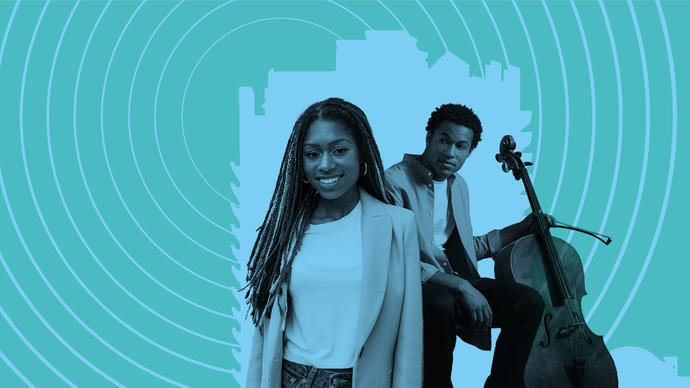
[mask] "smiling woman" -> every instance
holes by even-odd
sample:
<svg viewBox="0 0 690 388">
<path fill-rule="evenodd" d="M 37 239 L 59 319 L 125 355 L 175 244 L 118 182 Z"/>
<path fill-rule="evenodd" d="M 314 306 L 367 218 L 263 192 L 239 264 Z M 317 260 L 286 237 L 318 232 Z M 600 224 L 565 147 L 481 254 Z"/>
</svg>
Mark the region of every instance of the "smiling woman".
<svg viewBox="0 0 690 388">
<path fill-rule="evenodd" d="M 381 159 L 367 117 L 358 107 L 341 99 L 331 98 L 312 105 L 299 117 L 290 136 L 273 196 L 250 257 L 248 268 L 248 300 L 253 321 L 256 327 L 248 372 L 247 387 L 285 387 L 304 386 L 333 388 L 348 387 L 422 387 L 422 319 L 419 253 L 414 216 L 410 211 L 393 206 L 386 189 Z"/>
<path fill-rule="evenodd" d="M 366 166 L 365 162 L 360 161 L 360 156 L 356 142 L 350 130 L 339 121 L 317 119 L 308 128 L 304 143 L 304 174 L 308 182 L 318 191 L 321 198 L 312 218 L 312 224 L 318 223 L 314 218 L 325 221 L 340 218 L 354 208 L 358 201 L 358 189 L 356 184 L 360 175 L 360 165 Z M 333 211 L 337 214 L 324 214 Z"/>
</svg>

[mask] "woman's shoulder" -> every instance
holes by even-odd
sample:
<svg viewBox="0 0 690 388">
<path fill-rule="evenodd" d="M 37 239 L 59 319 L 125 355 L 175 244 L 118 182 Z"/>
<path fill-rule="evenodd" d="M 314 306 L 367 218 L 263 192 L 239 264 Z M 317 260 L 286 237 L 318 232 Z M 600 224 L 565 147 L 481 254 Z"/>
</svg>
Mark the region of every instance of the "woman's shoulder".
<svg viewBox="0 0 690 388">
<path fill-rule="evenodd" d="M 414 219 L 413 212 L 405 208 L 383 202 L 372 196 L 364 190 L 360 190 L 361 198 L 363 201 L 363 209 L 372 211 L 379 214 L 384 213 L 390 216 L 394 222 L 399 221 L 403 221 L 411 219 Z"/>
<path fill-rule="evenodd" d="M 398 221 L 399 222 L 414 221 L 414 213 L 410 210 L 403 207 L 395 206 L 397 205 L 387 204 L 383 203 L 383 206 L 386 212 L 390 215 L 394 222 Z"/>
</svg>

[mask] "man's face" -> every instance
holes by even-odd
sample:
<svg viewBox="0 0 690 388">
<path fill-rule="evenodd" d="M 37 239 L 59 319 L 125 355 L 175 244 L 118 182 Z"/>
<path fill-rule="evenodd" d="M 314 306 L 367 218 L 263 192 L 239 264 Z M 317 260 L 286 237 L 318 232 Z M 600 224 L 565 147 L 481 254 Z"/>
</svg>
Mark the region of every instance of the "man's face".
<svg viewBox="0 0 690 388">
<path fill-rule="evenodd" d="M 474 134 L 472 130 L 464 126 L 446 120 L 441 122 L 432 134 L 427 134 L 426 141 L 426 148 L 422 156 L 424 161 L 433 174 L 433 180 L 442 181 L 446 179 L 461 168 L 468 156 L 469 156 Z"/>
</svg>

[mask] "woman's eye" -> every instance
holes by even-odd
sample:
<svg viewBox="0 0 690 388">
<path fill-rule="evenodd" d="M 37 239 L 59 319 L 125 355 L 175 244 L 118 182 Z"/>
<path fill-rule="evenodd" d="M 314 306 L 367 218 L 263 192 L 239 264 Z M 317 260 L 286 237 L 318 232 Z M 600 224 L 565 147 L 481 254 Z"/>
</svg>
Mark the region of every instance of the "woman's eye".
<svg viewBox="0 0 690 388">
<path fill-rule="evenodd" d="M 348 150 L 345 148 L 338 148 L 334 150 L 333 149 L 333 153 L 337 155 L 341 155 L 345 153 Z"/>
<path fill-rule="evenodd" d="M 307 152 L 306 151 L 305 156 L 310 159 L 314 159 L 318 157 L 318 153 L 316 152 Z"/>
</svg>

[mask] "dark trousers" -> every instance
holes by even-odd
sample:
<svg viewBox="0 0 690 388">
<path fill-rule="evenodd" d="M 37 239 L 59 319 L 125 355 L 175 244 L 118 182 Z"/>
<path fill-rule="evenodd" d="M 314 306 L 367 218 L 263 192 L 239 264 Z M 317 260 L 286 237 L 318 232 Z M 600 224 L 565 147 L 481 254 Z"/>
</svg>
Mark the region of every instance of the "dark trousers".
<svg viewBox="0 0 690 388">
<path fill-rule="evenodd" d="M 488 278 L 470 280 L 473 285 L 487 300 L 492 310 L 493 316 L 492 327 L 502 329 L 496 343 L 490 377 L 486 380 L 485 387 L 524 387 L 524 370 L 543 312 L 544 304 L 539 294 L 531 288 L 518 283 L 500 281 Z M 452 387 L 451 376 L 454 349 L 456 341 L 456 327 L 470 325 L 468 313 L 463 309 L 457 294 L 440 285 L 425 283 L 422 288 L 423 294 L 424 336 L 424 388 L 441 388 Z"/>
</svg>

